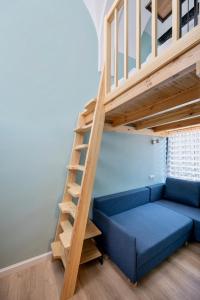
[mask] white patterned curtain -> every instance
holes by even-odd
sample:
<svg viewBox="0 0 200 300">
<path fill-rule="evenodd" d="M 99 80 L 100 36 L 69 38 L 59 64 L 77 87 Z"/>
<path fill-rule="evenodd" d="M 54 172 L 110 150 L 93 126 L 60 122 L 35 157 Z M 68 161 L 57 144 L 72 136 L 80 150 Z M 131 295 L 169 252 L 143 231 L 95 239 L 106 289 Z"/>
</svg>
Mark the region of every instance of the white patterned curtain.
<svg viewBox="0 0 200 300">
<path fill-rule="evenodd" d="M 172 135 L 168 138 L 168 145 L 167 166 L 167 176 L 172 177 L 183 179 L 198 181 L 200 181 L 200 129 L 192 129 L 188 131 L 183 131 L 177 132 Z"/>
</svg>

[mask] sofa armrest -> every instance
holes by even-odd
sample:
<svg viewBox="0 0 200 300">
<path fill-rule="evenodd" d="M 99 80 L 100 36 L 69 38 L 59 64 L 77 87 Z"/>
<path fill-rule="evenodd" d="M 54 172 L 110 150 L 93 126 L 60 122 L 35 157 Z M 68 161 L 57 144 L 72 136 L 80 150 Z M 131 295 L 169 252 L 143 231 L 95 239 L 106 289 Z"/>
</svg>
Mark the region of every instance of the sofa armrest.
<svg viewBox="0 0 200 300">
<path fill-rule="evenodd" d="M 163 197 L 164 192 L 165 184 L 161 183 L 162 184 L 157 184 L 146 187 L 149 188 L 150 192 L 150 202 L 152 202 L 157 201 L 162 199 Z"/>
<path fill-rule="evenodd" d="M 134 282 L 137 280 L 136 275 L 136 241 L 135 237 L 131 235 L 122 227 L 117 223 L 100 211 L 94 208 L 93 215 L 93 221 L 102 232 L 102 235 L 98 239 L 100 245 L 103 249 L 127 276 L 129 278 Z"/>
<path fill-rule="evenodd" d="M 94 208 L 100 210 L 108 216 L 111 216 L 122 212 L 145 204 L 149 202 L 149 198 L 150 192 L 148 188 L 137 188 L 139 189 L 135 189 L 127 191 L 101 197 L 95 198 L 94 199 Z"/>
</svg>

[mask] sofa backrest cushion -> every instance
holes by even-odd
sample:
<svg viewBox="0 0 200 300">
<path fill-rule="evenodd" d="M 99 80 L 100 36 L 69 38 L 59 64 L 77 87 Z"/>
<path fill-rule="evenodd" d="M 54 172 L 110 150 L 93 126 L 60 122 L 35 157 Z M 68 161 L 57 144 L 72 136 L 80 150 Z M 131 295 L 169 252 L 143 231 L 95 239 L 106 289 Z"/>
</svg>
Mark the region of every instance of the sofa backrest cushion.
<svg viewBox="0 0 200 300">
<path fill-rule="evenodd" d="M 149 202 L 150 192 L 148 188 L 138 188 L 140 189 L 135 189 L 106 196 L 95 198 L 94 199 L 94 208 L 98 209 L 104 212 L 106 215 L 111 216 L 119 213 L 136 207 L 142 205 L 146 204 Z"/>
<path fill-rule="evenodd" d="M 180 203 L 185 204 L 189 206 L 198 207 L 200 206 L 200 182 L 196 182 L 192 181 L 178 179 L 172 178 L 167 178 L 165 187 L 164 196 L 165 199 Z"/>
</svg>

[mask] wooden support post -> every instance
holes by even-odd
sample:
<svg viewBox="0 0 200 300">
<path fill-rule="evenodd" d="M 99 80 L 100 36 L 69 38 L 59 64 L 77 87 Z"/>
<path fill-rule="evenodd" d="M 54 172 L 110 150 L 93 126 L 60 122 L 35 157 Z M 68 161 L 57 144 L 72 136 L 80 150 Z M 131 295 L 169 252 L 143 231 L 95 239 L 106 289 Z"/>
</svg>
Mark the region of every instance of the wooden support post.
<svg viewBox="0 0 200 300">
<path fill-rule="evenodd" d="M 114 78 L 115 86 L 118 87 L 118 11 L 116 7 L 115 9 L 115 48 L 114 46 L 115 52 L 115 69 L 114 67 L 115 71 Z"/>
<path fill-rule="evenodd" d="M 141 69 L 141 0 L 136 0 L 136 68 L 137 70 Z"/>
<path fill-rule="evenodd" d="M 124 78 L 127 79 L 128 79 L 128 0 L 124 0 Z"/>
<path fill-rule="evenodd" d="M 152 54 L 153 58 L 157 56 L 157 17 L 158 13 L 157 0 L 152 0 Z"/>
<path fill-rule="evenodd" d="M 105 28 L 104 32 L 105 38 L 105 81 L 106 93 L 109 93 L 111 89 L 111 23 L 107 20 L 105 20 Z"/>
<path fill-rule="evenodd" d="M 179 1 L 181 0 L 172 0 L 172 37 L 174 42 L 178 40 L 180 36 L 180 5 Z"/>
<path fill-rule="evenodd" d="M 200 79 L 200 61 L 196 63 L 196 74 Z"/>
</svg>

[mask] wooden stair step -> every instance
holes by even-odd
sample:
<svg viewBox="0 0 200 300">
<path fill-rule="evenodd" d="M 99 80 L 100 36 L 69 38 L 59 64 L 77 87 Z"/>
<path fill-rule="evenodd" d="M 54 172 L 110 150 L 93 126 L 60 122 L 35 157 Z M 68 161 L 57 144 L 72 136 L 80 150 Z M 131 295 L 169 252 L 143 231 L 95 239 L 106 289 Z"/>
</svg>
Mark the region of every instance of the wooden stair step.
<svg viewBox="0 0 200 300">
<path fill-rule="evenodd" d="M 70 165 L 69 164 L 68 169 L 72 171 L 77 171 L 75 170 L 79 171 L 83 171 L 82 172 L 85 170 L 85 166 L 81 165 Z"/>
<path fill-rule="evenodd" d="M 56 241 L 52 243 L 51 244 L 52 254 L 54 259 L 61 259 L 63 263 L 64 267 L 66 267 L 66 260 L 64 247 L 62 245 L 60 241 Z"/>
<path fill-rule="evenodd" d="M 67 202 L 63 202 L 59 204 L 60 209 L 62 213 L 66 213 L 70 214 L 73 218 L 75 218 L 76 210 L 76 205 L 71 201 Z"/>
<path fill-rule="evenodd" d="M 60 224 L 64 232 L 59 235 L 61 241 L 64 248 L 69 248 L 71 244 L 71 240 L 72 234 L 73 226 L 69 220 L 65 221 L 62 221 Z M 85 236 L 85 240 L 88 239 L 95 237 L 102 234 L 101 233 L 101 232 L 95 225 L 91 220 L 88 220 L 86 228 Z"/>
<path fill-rule="evenodd" d="M 87 239 L 89 240 L 84 241 L 80 264 L 83 264 L 100 257 L 102 256 L 101 252 L 100 252 L 95 244 L 95 242 L 91 239 Z"/>
<path fill-rule="evenodd" d="M 91 220 L 88 220 L 86 229 L 85 238 L 86 239 L 92 238 L 97 236 L 102 234 L 101 233 L 101 232 Z"/>
<path fill-rule="evenodd" d="M 96 98 L 95 98 L 91 100 L 85 105 L 85 109 L 83 113 L 81 114 L 84 116 L 85 116 L 91 113 L 95 110 L 96 104 Z"/>
<path fill-rule="evenodd" d="M 78 151 L 83 150 L 88 148 L 88 144 L 83 144 L 76 146 L 75 149 L 76 150 Z"/>
<path fill-rule="evenodd" d="M 51 247 L 54 260 L 55 259 L 59 259 L 61 256 L 61 245 L 60 241 L 55 241 L 51 243 Z"/>
<path fill-rule="evenodd" d="M 89 131 L 92 127 L 92 123 L 91 123 L 87 125 L 85 125 L 83 126 L 75 129 L 75 132 L 78 133 L 85 133 Z"/>
<path fill-rule="evenodd" d="M 68 185 L 68 193 L 72 196 L 76 198 L 78 198 L 80 195 L 81 190 L 81 186 L 75 183 L 72 183 Z"/>
</svg>

